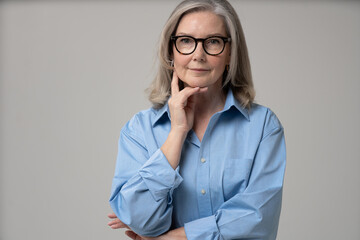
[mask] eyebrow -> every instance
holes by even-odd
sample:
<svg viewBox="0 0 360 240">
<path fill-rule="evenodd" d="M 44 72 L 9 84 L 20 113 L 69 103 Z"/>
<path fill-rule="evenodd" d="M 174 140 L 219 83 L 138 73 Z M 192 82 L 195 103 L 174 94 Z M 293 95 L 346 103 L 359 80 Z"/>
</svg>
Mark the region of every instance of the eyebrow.
<svg viewBox="0 0 360 240">
<path fill-rule="evenodd" d="M 213 36 L 223 36 L 223 34 L 217 33 L 211 33 L 213 34 L 209 34 L 205 36 L 205 38 Z M 180 36 L 192 36 L 193 38 L 193 35 L 191 34 L 180 32 L 175 35 Z"/>
</svg>

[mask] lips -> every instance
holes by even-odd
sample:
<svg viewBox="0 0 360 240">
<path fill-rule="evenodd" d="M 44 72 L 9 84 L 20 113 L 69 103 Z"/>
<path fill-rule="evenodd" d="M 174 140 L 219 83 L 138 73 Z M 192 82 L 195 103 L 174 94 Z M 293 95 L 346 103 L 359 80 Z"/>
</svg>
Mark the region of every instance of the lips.
<svg viewBox="0 0 360 240">
<path fill-rule="evenodd" d="M 190 70 L 198 72 L 202 72 L 211 71 L 209 69 L 201 68 L 189 68 Z"/>
</svg>

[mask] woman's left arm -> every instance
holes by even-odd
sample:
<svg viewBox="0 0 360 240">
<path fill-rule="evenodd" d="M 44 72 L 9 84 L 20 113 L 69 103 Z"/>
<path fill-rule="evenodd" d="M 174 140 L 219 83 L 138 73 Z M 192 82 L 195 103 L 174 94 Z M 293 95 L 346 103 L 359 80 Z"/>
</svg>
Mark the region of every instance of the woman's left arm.
<svg viewBox="0 0 360 240">
<path fill-rule="evenodd" d="M 197 239 L 201 240 L 234 239 L 267 239 L 272 240 L 276 239 L 281 207 L 283 182 L 286 158 L 284 131 L 280 124 L 265 131 L 255 156 L 247 187 L 244 191 L 238 193 L 222 204 L 218 210 L 213 215 L 186 223 L 185 228 L 187 239 L 192 240 Z"/>
</svg>

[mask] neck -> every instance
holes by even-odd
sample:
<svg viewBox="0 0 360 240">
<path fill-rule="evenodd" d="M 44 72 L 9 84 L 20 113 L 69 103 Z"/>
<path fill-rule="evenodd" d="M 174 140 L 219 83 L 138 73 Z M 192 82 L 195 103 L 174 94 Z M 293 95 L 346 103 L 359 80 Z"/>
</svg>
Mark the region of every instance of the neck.
<svg viewBox="0 0 360 240">
<path fill-rule="evenodd" d="M 221 111 L 224 107 L 226 96 L 222 88 L 220 87 L 215 88 L 214 86 L 210 86 L 206 92 L 201 93 L 193 95 L 192 98 L 195 107 L 194 111 L 195 113 L 194 118 L 193 129 L 201 142 L 202 140 L 211 117 L 217 112 Z"/>
<path fill-rule="evenodd" d="M 220 87 L 210 86 L 206 92 L 194 95 L 193 100 L 195 104 L 195 118 L 199 118 L 210 117 L 215 113 L 222 110 L 224 106 L 226 98 L 226 96 L 222 88 Z"/>
</svg>

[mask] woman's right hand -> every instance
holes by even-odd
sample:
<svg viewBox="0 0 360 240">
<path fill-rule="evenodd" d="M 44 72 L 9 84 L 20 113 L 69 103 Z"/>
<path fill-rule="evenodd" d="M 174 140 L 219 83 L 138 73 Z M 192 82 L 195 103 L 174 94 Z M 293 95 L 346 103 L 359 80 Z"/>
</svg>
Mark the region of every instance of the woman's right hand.
<svg viewBox="0 0 360 240">
<path fill-rule="evenodd" d="M 181 152 L 184 141 L 189 130 L 193 127 L 195 111 L 195 106 L 194 101 L 190 98 L 195 94 L 201 93 L 207 91 L 207 88 L 198 88 L 186 87 L 180 91 L 179 86 L 179 80 L 176 73 L 174 72 L 172 81 L 171 85 L 171 89 L 172 95 L 168 102 L 171 118 L 171 129 L 169 134 L 165 142 L 162 146 L 161 149 L 169 163 L 172 167 L 174 169 L 178 166 L 180 159 Z"/>
<path fill-rule="evenodd" d="M 186 134 L 193 127 L 195 106 L 192 97 L 195 94 L 207 91 L 207 88 L 202 88 L 196 87 L 194 88 L 190 87 L 186 87 L 180 91 L 179 88 L 179 78 L 174 70 L 171 86 L 171 97 L 168 102 L 171 118 L 171 130 L 174 131 Z"/>
</svg>

